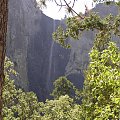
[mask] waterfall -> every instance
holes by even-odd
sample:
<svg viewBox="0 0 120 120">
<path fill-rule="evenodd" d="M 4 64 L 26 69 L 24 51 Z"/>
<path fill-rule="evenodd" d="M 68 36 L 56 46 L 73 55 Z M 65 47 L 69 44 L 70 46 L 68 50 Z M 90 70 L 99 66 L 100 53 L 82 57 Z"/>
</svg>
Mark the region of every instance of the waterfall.
<svg viewBox="0 0 120 120">
<path fill-rule="evenodd" d="M 50 89 L 52 85 L 51 78 L 52 64 L 53 56 L 54 42 L 55 41 L 52 41 L 50 50 L 49 63 L 48 72 L 47 85 L 47 89 L 49 93 L 50 91 Z M 55 32 L 55 20 L 53 20 L 53 32 Z"/>
</svg>

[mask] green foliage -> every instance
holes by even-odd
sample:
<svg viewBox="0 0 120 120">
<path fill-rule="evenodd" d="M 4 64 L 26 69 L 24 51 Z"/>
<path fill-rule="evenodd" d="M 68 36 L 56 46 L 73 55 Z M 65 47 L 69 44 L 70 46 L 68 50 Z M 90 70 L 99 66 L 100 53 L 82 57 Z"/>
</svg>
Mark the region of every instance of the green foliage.
<svg viewBox="0 0 120 120">
<path fill-rule="evenodd" d="M 92 49 L 91 53 L 90 54 L 90 63 L 86 72 L 86 76 L 84 84 L 84 88 L 82 92 L 82 103 L 81 105 L 77 104 L 74 102 L 74 98 L 70 98 L 70 97 L 74 97 L 70 95 L 71 89 L 76 91 L 76 89 L 70 81 L 65 77 L 61 77 L 54 82 L 55 87 L 52 94 L 53 95 L 55 99 L 53 100 L 46 100 L 46 103 L 38 102 L 36 95 L 32 92 L 25 92 L 21 89 L 17 89 L 14 84 L 14 80 L 11 80 L 11 74 L 17 75 L 15 74 L 17 74 L 13 69 L 13 63 L 9 61 L 8 57 L 6 60 L 7 61 L 5 65 L 5 76 L 6 74 L 3 90 L 3 120 L 92 120 L 115 119 L 119 119 L 120 109 L 120 52 L 119 50 L 113 42 L 109 42 L 107 49 L 104 50 L 100 52 L 97 48 Z"/>
<path fill-rule="evenodd" d="M 120 37 L 120 16 L 119 14 L 116 16 L 111 15 L 111 14 L 105 17 L 106 18 L 101 18 L 97 13 L 91 12 L 86 16 L 84 16 L 81 18 L 78 16 L 68 18 L 66 22 L 66 30 L 63 30 L 62 27 L 59 26 L 57 30 L 53 34 L 53 39 L 63 47 L 65 48 L 69 48 L 72 46 L 70 46 L 67 41 L 69 37 L 75 40 L 79 40 L 81 33 L 87 30 L 97 31 L 96 36 L 94 42 L 94 46 L 95 46 L 101 51 L 107 47 L 109 41 L 111 41 L 111 36 L 114 35 Z M 119 2 L 115 3 L 118 4 L 119 4 Z"/>
<path fill-rule="evenodd" d="M 76 104 L 73 104 L 73 99 L 72 99 L 68 96 L 65 94 L 70 94 L 70 89 L 75 87 L 73 85 L 73 84 L 67 80 L 68 79 L 64 77 L 60 77 L 54 84 L 55 84 L 55 88 L 53 91 L 53 95 L 59 99 L 57 100 L 46 100 L 46 103 L 38 102 L 36 95 L 32 92 L 25 92 L 21 89 L 17 89 L 15 85 L 14 84 L 14 80 L 10 79 L 15 75 L 16 77 L 17 73 L 13 70 L 13 64 L 6 56 L 5 69 L 5 80 L 3 90 L 3 96 L 2 94 L 3 100 L 3 107 L 2 111 L 3 115 L 3 120 L 52 120 L 77 120 L 80 116 L 80 106 Z M 56 85 L 60 84 L 63 89 L 62 89 L 58 87 L 61 87 Z M 65 95 L 66 96 L 61 96 L 61 95 Z M 11 76 L 12 74 L 12 77 Z M 59 93 L 56 93 L 57 92 Z M 75 113 L 77 114 L 74 114 Z"/>
<path fill-rule="evenodd" d="M 44 104 L 44 108 L 43 111 L 44 115 L 41 120 L 81 120 L 81 114 L 80 116 L 81 112 L 80 105 L 74 104 L 73 99 L 72 99 L 67 95 L 59 97 L 59 99 L 55 100 L 47 100 L 45 106 Z"/>
<path fill-rule="evenodd" d="M 68 79 L 64 77 L 60 77 L 55 83 L 55 88 L 53 91 L 53 95 L 58 98 L 57 100 L 46 100 L 45 104 L 41 102 L 38 102 L 36 95 L 32 92 L 25 92 L 21 89 L 17 89 L 15 85 L 14 84 L 14 80 L 11 79 L 11 75 L 17 75 L 17 74 L 13 69 L 13 63 L 7 58 L 6 57 L 5 68 L 5 80 L 3 90 L 3 96 L 2 94 L 3 100 L 3 107 L 2 112 L 3 116 L 3 120 L 76 120 L 80 119 L 80 115 L 81 113 L 80 109 L 80 105 L 74 104 L 72 99 L 67 95 L 65 94 L 69 94 L 71 88 L 74 88 L 73 84 L 67 80 Z M 59 87 L 61 86 L 57 86 L 57 84 L 61 85 L 63 87 L 63 91 L 60 87 L 60 90 Z M 58 92 L 58 96 L 54 95 L 57 94 L 56 92 Z M 61 96 L 61 95 L 65 95 L 66 96 Z M 58 91 L 59 89 L 60 91 Z"/>
<path fill-rule="evenodd" d="M 53 33 L 54 40 L 62 46 L 66 48 L 72 47 L 68 44 L 67 39 L 71 37 L 76 40 L 78 40 L 83 31 L 90 30 L 98 32 L 94 41 L 94 45 L 91 51 L 90 56 L 90 63 L 86 72 L 85 71 L 85 76 L 84 87 L 81 95 L 82 99 L 82 103 L 83 104 L 79 105 L 74 102 L 74 98 L 71 94 L 71 90 L 76 93 L 80 93 L 66 77 L 61 77 L 57 79 L 54 83 L 55 88 L 52 93 L 55 99 L 53 100 L 48 100 L 44 103 L 38 101 L 36 95 L 32 92 L 25 92 L 21 89 L 17 89 L 14 84 L 14 80 L 12 80 L 12 76 L 17 74 L 13 69 L 13 63 L 6 57 L 5 72 L 5 80 L 3 90 L 3 111 L 2 109 L 3 115 L 3 119 L 6 120 L 118 120 L 120 116 L 120 57 L 120 51 L 112 41 L 111 43 L 111 36 L 114 35 L 120 38 L 120 15 L 115 16 L 109 15 L 105 18 L 101 18 L 97 13 L 91 13 L 87 16 L 82 17 L 78 16 L 68 18 L 66 22 L 67 26 L 65 31 L 62 27 L 58 27 L 55 33 Z M 97 2 L 106 2 L 106 0 L 94 0 Z M 42 4 L 46 5 L 46 0 L 41 0 Z M 120 6 L 119 2 L 115 3 Z M 111 4 L 108 1 L 107 4 Z"/>
<path fill-rule="evenodd" d="M 69 81 L 71 80 L 68 80 L 65 76 L 61 76 L 63 77 L 60 77 L 56 80 L 55 80 L 54 84 L 53 82 L 54 87 L 53 91 L 51 95 L 56 99 L 57 99 L 61 96 L 67 95 L 70 96 L 70 97 L 75 99 L 75 95 L 76 93 L 76 97 L 79 90 L 73 85 L 74 84 Z"/>
<path fill-rule="evenodd" d="M 67 40 L 68 35 L 66 34 L 61 26 L 59 26 L 56 31 L 57 32 L 52 33 L 54 34 L 52 35 L 54 40 L 62 46 L 64 46 L 66 48 L 70 48 L 71 46 L 71 45 L 66 43 L 68 42 L 64 40 Z"/>
<path fill-rule="evenodd" d="M 119 50 L 113 42 L 109 42 L 107 49 L 106 49 L 101 52 L 100 53 L 97 49 L 93 49 L 90 54 L 90 63 L 86 72 L 86 76 L 84 84 L 83 95 L 82 106 L 83 114 L 83 118 L 85 118 L 89 120 L 99 120 L 103 119 L 107 120 L 110 119 L 114 120 L 114 119 L 118 120 L 119 119 L 120 109 L 120 52 Z"/>
<path fill-rule="evenodd" d="M 13 77 L 14 74 L 16 77 L 17 73 L 13 70 L 13 64 L 6 56 L 5 65 L 5 79 L 3 89 L 3 95 L 2 93 L 3 101 L 3 110 L 2 108 L 3 116 L 3 120 L 33 120 L 39 118 L 40 118 L 39 104 L 36 96 L 33 92 L 25 92 L 21 89 L 17 89 L 15 85 L 14 84 L 14 80 L 10 79 Z"/>
</svg>

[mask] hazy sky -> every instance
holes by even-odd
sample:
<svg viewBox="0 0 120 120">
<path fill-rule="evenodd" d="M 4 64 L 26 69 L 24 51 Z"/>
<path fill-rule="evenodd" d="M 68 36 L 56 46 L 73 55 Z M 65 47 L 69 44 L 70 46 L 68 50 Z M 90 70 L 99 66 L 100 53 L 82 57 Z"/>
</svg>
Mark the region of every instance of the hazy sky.
<svg viewBox="0 0 120 120">
<path fill-rule="evenodd" d="M 61 7 L 55 6 L 57 5 L 53 2 L 47 2 L 47 8 L 44 8 L 43 11 L 46 15 L 50 17 L 55 19 L 59 19 L 64 18 L 64 17 L 66 13 L 65 9 L 63 7 L 59 12 L 59 8 Z M 75 12 L 76 10 L 79 14 L 79 12 L 83 12 L 84 14 L 85 6 L 86 4 L 90 10 L 92 7 L 92 1 L 94 0 L 77 0 L 75 4 L 75 8 L 74 6 Z M 68 3 L 70 0 L 67 0 Z M 55 0 L 58 1 L 59 3 L 59 0 Z M 70 1 L 72 2 L 73 0 Z"/>
</svg>

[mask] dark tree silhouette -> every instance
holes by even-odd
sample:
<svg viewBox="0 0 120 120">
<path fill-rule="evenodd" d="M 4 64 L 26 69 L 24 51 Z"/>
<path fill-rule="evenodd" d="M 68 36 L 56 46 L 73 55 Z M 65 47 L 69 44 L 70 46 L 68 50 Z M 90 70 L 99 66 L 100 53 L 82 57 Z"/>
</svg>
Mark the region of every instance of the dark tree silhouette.
<svg viewBox="0 0 120 120">
<path fill-rule="evenodd" d="M 6 40 L 7 26 L 8 12 L 8 0 L 0 0 L 0 120 L 2 120 L 2 89 L 4 78 L 4 66 L 5 52 Z"/>
</svg>

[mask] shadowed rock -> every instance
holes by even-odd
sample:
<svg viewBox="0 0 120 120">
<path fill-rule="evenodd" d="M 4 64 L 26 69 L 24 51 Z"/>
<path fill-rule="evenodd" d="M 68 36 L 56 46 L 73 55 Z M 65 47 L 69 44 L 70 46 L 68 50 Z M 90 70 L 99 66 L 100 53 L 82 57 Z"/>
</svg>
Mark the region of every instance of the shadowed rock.
<svg viewBox="0 0 120 120">
<path fill-rule="evenodd" d="M 76 41 L 70 40 L 71 46 L 72 44 L 72 48 L 71 50 L 67 50 L 61 47 L 52 40 L 52 34 L 55 30 L 59 24 L 63 23 L 63 21 L 55 20 L 52 19 L 43 14 L 41 10 L 39 10 L 36 6 L 36 1 L 34 0 L 9 0 L 9 16 L 8 25 L 7 48 L 7 54 L 12 61 L 13 61 L 15 66 L 15 70 L 19 73 L 19 75 L 15 81 L 16 85 L 22 87 L 24 90 L 29 91 L 34 91 L 37 95 L 39 99 L 39 100 L 43 101 L 50 96 L 49 95 L 49 94 L 52 90 L 53 84 L 52 86 L 53 81 L 59 77 L 60 76 L 66 75 L 76 86 L 81 88 L 83 85 L 83 70 L 87 65 L 89 61 L 88 60 L 89 58 L 88 53 L 92 47 L 95 34 L 91 31 L 88 31 L 84 32 L 80 39 L 81 40 Z M 116 15 L 118 13 L 118 9 L 114 5 L 108 6 L 102 4 L 98 4 L 93 10 L 97 12 L 97 11 L 101 11 L 100 12 L 99 14 L 103 17 L 110 13 L 112 13 Z"/>
</svg>

